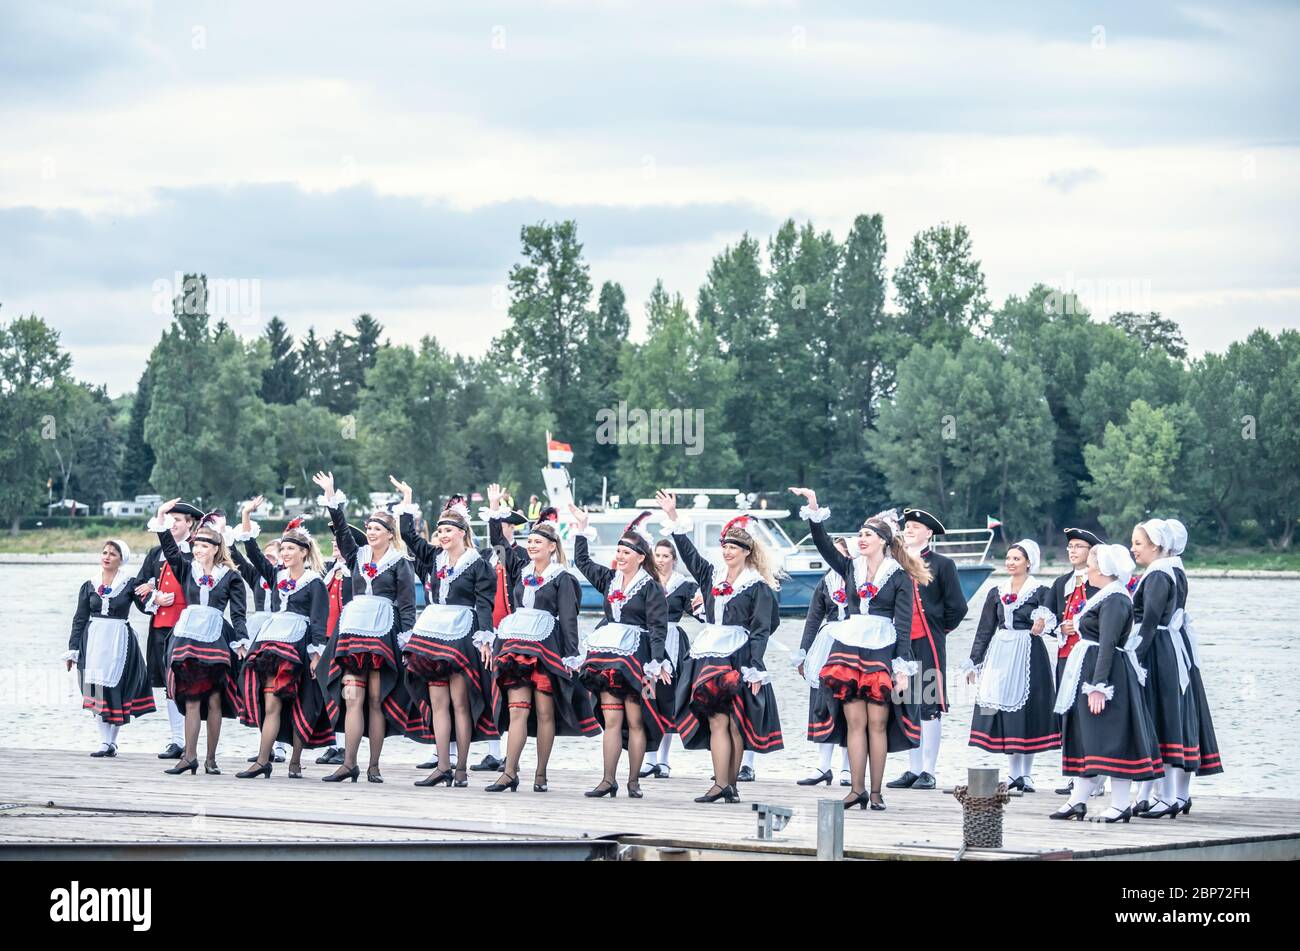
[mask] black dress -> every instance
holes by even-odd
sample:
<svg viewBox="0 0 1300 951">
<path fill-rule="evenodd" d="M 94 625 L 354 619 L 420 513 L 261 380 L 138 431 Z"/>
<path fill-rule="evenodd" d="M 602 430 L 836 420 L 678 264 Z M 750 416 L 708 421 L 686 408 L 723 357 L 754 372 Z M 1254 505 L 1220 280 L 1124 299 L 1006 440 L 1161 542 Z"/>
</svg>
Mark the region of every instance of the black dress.
<svg viewBox="0 0 1300 951">
<path fill-rule="evenodd" d="M 238 718 L 242 712 L 238 689 L 239 661 L 232 645 L 246 639 L 246 596 L 243 580 L 237 571 L 225 565 L 214 565 L 210 574 L 202 574 L 198 562 L 182 553 L 168 529 L 157 531 L 164 558 L 180 584 L 187 605 L 168 638 L 167 695 L 178 703 L 198 700 L 201 718 L 207 719 L 209 694 L 218 691 L 222 693 L 221 714 L 224 718 Z M 224 616 L 228 606 L 229 620 Z"/>
<path fill-rule="evenodd" d="M 574 565 L 604 597 L 604 617 L 589 637 L 587 655 L 578 672 L 579 682 L 592 694 L 597 719 L 605 729 L 605 719 L 600 700 L 600 693 L 610 693 L 623 700 L 632 699 L 641 706 L 647 749 L 655 749 L 673 725 L 668 711 L 661 709 L 657 698 L 647 701 L 642 696 L 642 687 L 648 676 L 647 665 L 655 672 L 666 661 L 667 605 L 662 586 L 642 567 L 624 591 L 621 572 L 594 563 L 589 555 L 587 538 L 579 534 L 574 541 Z M 623 745 L 628 746 L 628 723 L 623 718 Z"/>
<path fill-rule="evenodd" d="M 462 675 L 467 682 L 472 728 L 471 743 L 500 737 L 495 714 L 497 703 L 494 681 L 483 665 L 478 644 L 489 642 L 497 574 L 475 547 L 468 547 L 455 565 L 449 564 L 445 551 L 421 537 L 415 530 L 412 514 L 400 513 L 400 531 L 413 559 L 417 578 L 428 582 L 429 599 L 402 651 L 406 675 L 406 687 L 410 700 L 408 737 L 428 745 L 436 742 L 429 686 L 447 685 L 452 674 Z M 450 708 L 452 740 L 456 733 L 454 705 Z"/>
<path fill-rule="evenodd" d="M 700 587 L 687 576 L 674 572 L 664 587 L 667 606 L 667 632 L 665 644 L 665 655 L 672 665 L 674 682 L 666 684 L 659 680 L 655 681 L 656 704 L 658 709 L 664 713 L 669 722 L 666 733 L 678 733 L 677 721 L 683 711 L 677 708 L 677 680 L 692 676 L 693 664 L 689 655 L 689 639 L 680 623 L 683 616 L 691 612 L 690 606 Z"/>
<path fill-rule="evenodd" d="M 1036 754 L 1061 747 L 1060 717 L 1054 711 L 1056 693 L 1053 663 L 1047 637 L 1056 627 L 1055 617 L 1045 605 L 1051 590 L 1028 578 L 1018 595 L 1000 586 L 989 590 L 965 669 L 981 668 L 968 745 L 999 754 Z M 1045 619 L 1044 637 L 1030 633 L 1037 617 Z M 986 685 L 997 698 L 980 702 Z M 996 645 L 991 658 L 990 647 Z"/>
<path fill-rule="evenodd" d="M 1191 634 L 1191 620 L 1185 615 L 1188 595 L 1188 578 L 1181 564 L 1176 564 L 1173 569 L 1178 583 L 1178 607 L 1185 612 L 1178 634 L 1182 639 L 1185 652 L 1190 661 L 1188 695 L 1192 696 L 1195 707 L 1198 731 L 1196 775 L 1200 776 L 1211 775 L 1223 772 L 1220 753 L 1202 677 L 1198 646 Z"/>
<path fill-rule="evenodd" d="M 156 710 L 144 657 L 128 620 L 132 603 L 141 604 L 133 593 L 140 580 L 120 568 L 110 587 L 104 587 L 98 580 L 99 574 L 81 584 L 65 659 L 75 659 L 83 697 L 83 709 L 89 710 L 105 723 L 119 725 Z"/>
<path fill-rule="evenodd" d="M 1086 581 L 1086 571 L 1083 572 L 1082 585 L 1075 571 L 1071 570 L 1057 577 L 1050 586 L 1048 596 L 1044 603 L 1054 616 L 1057 622 L 1057 653 L 1055 670 L 1057 683 L 1061 679 L 1069 653 L 1078 638 L 1078 633 L 1064 635 L 1060 629 L 1064 621 L 1072 620 L 1088 599 L 1099 590 Z"/>
<path fill-rule="evenodd" d="M 866 557 L 849 558 L 838 550 L 819 520 L 808 519 L 814 544 L 831 569 L 846 579 L 843 620 L 823 627 L 821 632 L 801 645 L 806 679 L 824 688 L 817 696 L 826 705 L 813 714 L 817 724 L 830 723 L 817 731 L 824 736 L 848 736 L 842 703 L 859 699 L 888 705 L 890 713 L 886 731 L 888 753 L 916 748 L 921 740 L 920 715 L 911 689 L 901 695 L 894 689 L 895 677 L 904 673 L 911 679 L 919 675 L 920 667 L 912 652 L 912 627 L 916 585 L 899 563 L 891 557 L 884 557 L 872 578 L 866 578 Z M 854 620 L 863 614 L 892 626 L 892 638 L 882 624 Z M 865 625 L 865 639 L 855 625 Z"/>
<path fill-rule="evenodd" d="M 678 732 L 686 749 L 708 749 L 711 745 L 710 715 L 726 712 L 739 731 L 745 749 L 767 754 L 784 748 L 776 697 L 763 661 L 769 637 L 779 624 L 779 608 L 774 590 L 752 569 L 743 570 L 733 585 L 714 581 L 715 568 L 696 549 L 686 533 L 674 531 L 672 538 L 684 566 L 700 586 L 708 625 L 698 634 L 690 649 L 690 676 L 677 677 Z M 760 691 L 755 695 L 745 675 L 761 683 Z M 729 640 L 725 628 L 739 629 L 739 635 Z"/>
<path fill-rule="evenodd" d="M 1114 582 L 1094 595 L 1075 618 L 1081 638 L 1072 650 L 1058 693 L 1056 710 L 1062 714 L 1062 772 L 1069 776 L 1105 776 L 1142 782 L 1164 775 L 1158 744 L 1131 655 L 1121 649 L 1132 627 L 1132 604 L 1121 583 Z M 1099 688 L 1108 698 L 1102 713 L 1094 715 L 1088 707 L 1088 689 Z"/>
<path fill-rule="evenodd" d="M 152 599 L 140 608 L 151 616 L 145 651 L 150 686 L 154 688 L 167 688 L 167 667 L 168 642 L 174 624 L 185 606 L 179 582 L 163 554 L 162 545 L 151 547 L 144 557 L 138 576 L 140 583 L 153 580 L 156 592 L 172 593 L 178 595 L 171 606 L 159 607 L 153 604 Z M 188 542 L 182 542 L 177 545 L 186 561 L 192 558 Z"/>
<path fill-rule="evenodd" d="M 385 719 L 385 736 L 402 735 L 419 727 L 408 718 L 410 702 L 403 680 L 399 657 L 398 635 L 411 630 L 416 620 L 414 576 L 410 560 L 392 546 L 378 562 L 372 561 L 370 545 L 357 546 L 347 526 L 341 502 L 328 508 L 337 552 L 351 572 L 352 598 L 342 610 L 335 633 L 331 636 L 317 669 L 326 671 L 325 677 L 316 679 L 323 692 L 326 713 L 336 732 L 344 730 L 346 710 L 342 697 L 344 675 L 366 676 L 371 669 L 379 671 L 381 704 Z M 387 631 L 377 631 L 375 621 L 382 620 L 385 613 L 392 613 Z M 375 599 L 389 602 L 387 611 Z"/>
<path fill-rule="evenodd" d="M 1183 645 L 1181 636 L 1176 640 L 1169 627 L 1179 605 L 1177 579 L 1169 565 L 1170 559 L 1162 559 L 1147 567 L 1133 595 L 1134 635 L 1143 638 L 1137 649 L 1137 657 L 1148 673 L 1144 693 L 1160 746 L 1161 758 L 1166 766 L 1195 771 L 1199 766 L 1199 728 L 1195 698 L 1182 684 Z"/>
<path fill-rule="evenodd" d="M 966 617 L 969 607 L 962 589 L 956 564 L 951 558 L 933 551 L 928 545 L 918 556 L 930 569 L 931 581 L 924 585 L 914 584 L 914 597 L 919 596 L 920 611 L 914 611 L 911 635 L 913 655 L 920 665 L 918 676 L 909 680 L 907 693 L 922 721 L 936 719 L 948 710 L 946 638 Z"/>
<path fill-rule="evenodd" d="M 551 697 L 555 713 L 556 736 L 591 736 L 601 733 L 601 725 L 594 715 L 592 698 L 575 674 L 579 652 L 578 614 L 581 597 L 579 581 L 561 565 L 553 564 L 540 577 L 529 570 L 522 572 L 510 601 L 519 607 L 501 623 L 494 645 L 494 673 L 499 699 L 495 713 L 499 730 L 503 732 L 509 728 L 509 689 L 527 685 Z M 528 720 L 528 736 L 537 736 L 536 707 L 533 703 Z"/>
<path fill-rule="evenodd" d="M 286 569 L 269 564 L 254 538 L 246 539 L 247 563 L 255 581 L 266 584 L 266 590 L 274 595 L 269 619 L 252 634 L 239 683 L 242 709 L 240 719 L 243 724 L 260 730 L 265 714 L 264 692 L 271 689 L 283 702 L 276 742 L 290 744 L 298 738 L 306 749 L 333 744 L 334 725 L 325 712 L 324 698 L 311 667 L 311 657 L 322 654 L 328 641 L 329 594 L 320 576 L 309 568 L 295 581 Z M 250 584 L 256 597 L 260 584 Z"/>
<path fill-rule="evenodd" d="M 801 643 L 811 646 L 825 622 L 844 619 L 847 600 L 843 578 L 829 570 L 811 596 Z M 837 718 L 830 710 L 830 703 L 833 699 L 825 696 L 825 688 L 819 683 L 810 686 L 807 732 L 806 736 L 809 741 L 816 743 L 830 743 L 842 746 L 846 743 L 843 718 Z M 807 647 L 802 647 L 803 653 L 807 653 Z"/>
</svg>

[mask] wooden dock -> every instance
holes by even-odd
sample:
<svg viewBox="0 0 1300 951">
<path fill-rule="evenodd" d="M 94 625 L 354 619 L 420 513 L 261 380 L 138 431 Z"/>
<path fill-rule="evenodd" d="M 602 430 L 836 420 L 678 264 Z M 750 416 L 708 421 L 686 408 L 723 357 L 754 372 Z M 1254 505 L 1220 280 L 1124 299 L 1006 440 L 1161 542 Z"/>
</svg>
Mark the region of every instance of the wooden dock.
<svg viewBox="0 0 1300 951">
<path fill-rule="evenodd" d="M 645 799 L 587 799 L 581 794 L 596 782 L 591 772 L 552 771 L 549 794 L 533 794 L 527 767 L 517 793 L 484 794 L 493 774 L 471 773 L 470 789 L 416 788 L 411 783 L 425 774 L 404 763 L 384 767 L 385 784 L 320 784 L 329 768 L 308 762 L 304 780 L 289 780 L 281 765 L 272 779 L 240 780 L 232 775 L 245 764 L 225 758 L 222 776 L 165 776 L 162 763 L 149 753 L 122 754 L 111 760 L 92 760 L 83 752 L 0 749 L 0 859 L 133 858 L 470 858 L 588 860 L 816 859 L 817 800 L 842 796 L 841 787 L 807 789 L 782 780 L 741 784 L 742 803 L 702 805 L 691 801 L 707 787 L 707 779 L 678 770 L 671 780 L 644 779 Z M 1049 790 L 1014 798 L 1005 809 L 1004 849 L 961 850 L 961 807 L 944 792 L 888 791 L 886 813 L 854 810 L 844 817 L 845 858 L 869 860 L 1186 859 L 1300 859 L 1300 800 L 1204 797 L 1193 789 L 1193 813 L 1176 819 L 1111 825 L 1050 821 L 1046 815 L 1064 800 Z M 793 819 L 771 841 L 759 840 L 753 802 L 792 807 Z"/>
</svg>

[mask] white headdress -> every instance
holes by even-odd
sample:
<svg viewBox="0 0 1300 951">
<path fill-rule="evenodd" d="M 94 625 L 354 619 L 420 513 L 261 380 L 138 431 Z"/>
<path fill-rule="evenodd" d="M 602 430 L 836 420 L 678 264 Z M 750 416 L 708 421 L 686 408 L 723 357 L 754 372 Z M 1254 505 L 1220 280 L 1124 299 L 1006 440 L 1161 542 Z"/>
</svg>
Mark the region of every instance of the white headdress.
<svg viewBox="0 0 1300 951">
<path fill-rule="evenodd" d="M 1126 585 L 1136 566 L 1129 552 L 1124 546 L 1116 544 L 1106 544 L 1093 547 L 1098 569 L 1103 575 L 1114 577 Z"/>
<path fill-rule="evenodd" d="M 1039 570 L 1041 562 L 1041 556 L 1040 547 L 1035 541 L 1026 538 L 1014 543 L 1013 547 L 1017 547 L 1023 549 L 1027 555 L 1029 563 L 1029 573 L 1034 574 Z"/>
<path fill-rule="evenodd" d="M 1166 551 L 1171 551 L 1174 543 L 1173 532 L 1168 522 L 1163 519 L 1154 518 L 1141 523 L 1140 526 L 1154 544 Z"/>
<path fill-rule="evenodd" d="M 1176 519 L 1166 520 L 1171 532 L 1171 543 L 1172 541 L 1171 553 L 1175 555 L 1181 555 L 1185 549 L 1188 541 L 1188 532 L 1184 523 Z"/>
</svg>

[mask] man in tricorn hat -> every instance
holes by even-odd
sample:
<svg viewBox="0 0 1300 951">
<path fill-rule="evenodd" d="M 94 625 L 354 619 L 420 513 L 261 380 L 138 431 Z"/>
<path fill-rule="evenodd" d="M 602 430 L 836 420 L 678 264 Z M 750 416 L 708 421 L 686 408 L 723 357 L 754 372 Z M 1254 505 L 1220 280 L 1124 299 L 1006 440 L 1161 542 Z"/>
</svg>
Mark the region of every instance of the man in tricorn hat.
<svg viewBox="0 0 1300 951">
<path fill-rule="evenodd" d="M 915 601 L 923 610 L 913 610 L 911 636 L 914 655 L 920 662 L 920 674 L 908 684 L 921 719 L 921 743 L 909 751 L 909 770 L 886 785 L 891 788 L 935 789 L 938 785 L 935 774 L 941 733 L 941 715 L 947 710 L 946 669 L 946 638 L 966 617 L 968 606 L 954 560 L 931 549 L 931 540 L 946 533 L 943 523 L 933 514 L 918 508 L 905 508 L 901 516 L 908 549 L 921 558 L 930 570 L 932 581 L 922 586 L 914 584 Z"/>
</svg>

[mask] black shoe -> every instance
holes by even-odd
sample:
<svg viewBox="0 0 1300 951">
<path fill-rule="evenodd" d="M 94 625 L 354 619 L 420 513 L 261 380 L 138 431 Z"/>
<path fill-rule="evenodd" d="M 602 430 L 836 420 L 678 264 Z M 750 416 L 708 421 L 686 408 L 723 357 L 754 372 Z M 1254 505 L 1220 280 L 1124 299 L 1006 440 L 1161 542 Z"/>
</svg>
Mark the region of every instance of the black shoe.
<svg viewBox="0 0 1300 951">
<path fill-rule="evenodd" d="M 870 801 L 868 792 L 864 792 L 855 794 L 849 799 L 843 800 L 843 806 L 845 811 L 851 810 L 852 808 L 857 807 L 863 810 L 867 809 Z"/>
<path fill-rule="evenodd" d="M 751 782 L 755 780 L 755 774 L 753 769 L 748 766 L 742 766 L 736 778 L 736 782 Z"/>
<path fill-rule="evenodd" d="M 851 788 L 852 784 L 851 777 L 848 770 L 841 769 L 839 784 L 842 787 Z"/>
<path fill-rule="evenodd" d="M 639 778 L 646 778 L 652 776 L 657 775 L 658 771 L 658 764 L 644 764 L 639 772 Z"/>
<path fill-rule="evenodd" d="M 717 789 L 717 793 L 709 792 L 699 797 L 696 797 L 694 801 L 698 803 L 712 803 L 727 796 L 729 790 L 734 788 L 730 786 L 720 786 L 715 782 L 714 786 L 710 789 Z"/>
<path fill-rule="evenodd" d="M 469 786 L 468 776 L 466 771 L 461 769 L 454 769 L 454 777 L 453 786 L 459 788 L 465 788 Z"/>
<path fill-rule="evenodd" d="M 549 791 L 548 780 L 546 776 L 542 775 L 539 782 L 535 776 L 535 781 L 533 785 L 533 791 L 536 793 L 545 793 Z"/>
<path fill-rule="evenodd" d="M 341 765 L 344 760 L 344 752 L 342 748 L 335 746 L 331 746 L 320 756 L 316 758 L 315 763 L 323 765 Z"/>
<path fill-rule="evenodd" d="M 830 770 L 825 770 L 814 776 L 804 778 L 797 781 L 797 785 L 804 786 L 816 786 L 824 782 L 828 786 L 832 785 L 833 775 Z"/>
<path fill-rule="evenodd" d="M 296 768 L 290 764 L 287 774 L 288 779 L 302 779 L 304 776 L 300 766 Z"/>
<path fill-rule="evenodd" d="M 417 769 L 437 769 L 439 766 L 439 758 L 435 755 L 434 757 L 416 766 Z"/>
<path fill-rule="evenodd" d="M 1180 808 L 1176 800 L 1172 805 L 1161 800 L 1157 799 L 1148 811 L 1139 814 L 1138 818 L 1149 819 L 1157 819 L 1166 817 L 1175 818 L 1179 812 Z"/>
<path fill-rule="evenodd" d="M 342 766 L 332 774 L 322 777 L 322 782 L 338 783 L 347 780 L 351 780 L 354 784 L 358 780 L 360 772 L 359 767 L 354 765 L 351 769 Z"/>
<path fill-rule="evenodd" d="M 733 783 L 723 788 L 723 798 L 726 803 L 739 803 L 741 800 L 737 789 Z"/>
<path fill-rule="evenodd" d="M 1058 795 L 1070 795 L 1073 791 L 1073 783 L 1072 781 L 1064 787 L 1055 789 L 1054 792 Z"/>
<path fill-rule="evenodd" d="M 156 757 L 160 759 L 182 759 L 184 751 L 182 747 L 174 743 L 169 743 L 167 747 Z"/>
<path fill-rule="evenodd" d="M 912 788 L 920 777 L 909 770 L 893 781 L 886 783 L 886 788 Z"/>
<path fill-rule="evenodd" d="M 671 774 L 670 768 L 668 764 L 657 764 L 652 778 L 661 779 L 665 779 L 670 778 Z"/>
<path fill-rule="evenodd" d="M 199 761 L 197 757 L 193 760 L 187 762 L 182 758 L 178 764 L 163 771 L 170 775 L 179 775 L 189 771 L 192 775 L 196 775 Z"/>
<path fill-rule="evenodd" d="M 1151 802 L 1148 800 L 1140 800 L 1133 805 L 1132 812 L 1135 816 L 1143 814 L 1151 808 Z"/>
<path fill-rule="evenodd" d="M 872 797 L 870 801 L 869 808 L 873 811 L 886 811 L 886 806 L 882 796 L 879 792 L 871 793 Z"/>
<path fill-rule="evenodd" d="M 922 772 L 913 784 L 911 788 L 921 790 L 932 790 L 936 788 L 937 782 L 935 777 L 927 772 Z"/>
<path fill-rule="evenodd" d="M 507 780 L 503 781 L 503 779 L 510 775 L 503 770 L 501 776 L 495 782 L 484 788 L 484 791 L 493 793 L 505 791 L 509 791 L 513 792 L 517 791 L 519 781 L 517 775 L 511 777 Z"/>
<path fill-rule="evenodd" d="M 249 769 L 242 771 L 236 773 L 236 777 L 241 779 L 256 778 L 264 774 L 269 779 L 272 774 L 272 763 L 269 761 L 253 769 Z"/>
<path fill-rule="evenodd" d="M 1049 818 L 1055 820 L 1064 820 L 1077 819 L 1081 821 L 1085 819 L 1087 811 L 1086 803 L 1078 803 L 1070 807 L 1065 811 L 1059 811 L 1049 814 Z"/>
<path fill-rule="evenodd" d="M 628 781 L 626 787 L 627 795 L 631 798 L 643 799 L 643 793 L 640 787 L 639 781 Z"/>
<path fill-rule="evenodd" d="M 1189 814 L 1192 802 L 1190 795 L 1186 800 L 1179 800 L 1181 810 L 1183 814 Z"/>
<path fill-rule="evenodd" d="M 1125 808 L 1119 815 L 1112 817 L 1107 816 L 1103 814 L 1099 816 L 1094 816 L 1090 821 L 1110 824 L 1111 823 L 1129 823 L 1132 813 L 1131 808 Z"/>
<path fill-rule="evenodd" d="M 116 756 L 117 748 L 115 744 L 108 744 L 107 748 L 96 751 L 88 755 L 93 758 L 111 758 Z"/>
<path fill-rule="evenodd" d="M 208 775 L 221 775 L 221 771 L 215 760 L 209 762 L 205 760 L 204 767 L 204 772 Z"/>
<path fill-rule="evenodd" d="M 283 764 L 285 761 L 285 756 L 282 751 L 273 749 L 271 761 L 276 764 Z"/>
<path fill-rule="evenodd" d="M 1036 793 L 1036 789 L 1034 786 L 1030 777 L 1025 776 L 1018 779 L 1020 790 L 1025 793 Z"/>
<path fill-rule="evenodd" d="M 378 766 L 371 766 L 367 768 L 366 775 L 367 781 L 370 783 L 382 784 L 384 781 Z"/>
<path fill-rule="evenodd" d="M 453 777 L 451 769 L 430 774 L 423 779 L 414 782 L 414 785 L 424 787 L 434 787 L 445 784 L 449 789 L 452 785 Z"/>
<path fill-rule="evenodd" d="M 479 764 L 470 766 L 469 769 L 473 771 L 500 771 L 504 765 L 503 761 L 489 754 L 483 758 Z"/>
<path fill-rule="evenodd" d="M 596 787 L 583 793 L 584 796 L 590 798 L 600 798 L 606 796 L 612 798 L 616 798 L 619 787 L 616 781 L 612 781 L 602 780 Z"/>
<path fill-rule="evenodd" d="M 1022 779 L 1018 777 L 1009 779 L 1006 782 L 1006 787 L 1009 792 L 1016 790 L 1023 790 Z"/>
</svg>

